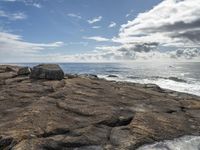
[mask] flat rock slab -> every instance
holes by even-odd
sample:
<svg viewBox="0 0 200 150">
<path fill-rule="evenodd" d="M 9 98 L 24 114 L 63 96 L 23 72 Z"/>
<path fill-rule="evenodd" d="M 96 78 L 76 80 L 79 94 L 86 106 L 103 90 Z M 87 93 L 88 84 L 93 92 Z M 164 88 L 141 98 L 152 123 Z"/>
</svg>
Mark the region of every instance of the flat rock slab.
<svg viewBox="0 0 200 150">
<path fill-rule="evenodd" d="M 200 135 L 200 98 L 196 96 L 160 89 L 156 86 L 148 86 L 140 84 L 116 82 L 108 81 L 100 79 L 77 76 L 70 79 L 56 80 L 32 80 L 25 76 L 16 77 L 12 76 L 8 76 L 0 79 L 4 84 L 0 85 L 0 150 L 8 149 L 17 150 L 85 150 L 133 150 L 145 144 L 165 140 L 172 139 L 186 135 Z"/>
<path fill-rule="evenodd" d="M 41 64 L 39 65 L 38 65 L 34 67 L 33 68 L 30 75 L 30 78 L 35 79 L 42 79 L 57 80 L 62 80 L 64 77 L 64 73 L 60 67 L 59 65 L 55 64 Z"/>
</svg>

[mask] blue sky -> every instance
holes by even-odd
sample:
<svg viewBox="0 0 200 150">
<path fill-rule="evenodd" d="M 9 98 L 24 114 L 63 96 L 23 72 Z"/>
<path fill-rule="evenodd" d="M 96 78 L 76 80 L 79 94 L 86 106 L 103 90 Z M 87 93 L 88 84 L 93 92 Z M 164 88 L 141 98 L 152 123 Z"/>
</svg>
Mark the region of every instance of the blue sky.
<svg viewBox="0 0 200 150">
<path fill-rule="evenodd" d="M 141 40 L 135 39 L 127 42 L 124 37 L 132 37 L 132 32 L 136 30 L 136 21 L 140 19 L 141 14 L 152 17 L 151 11 L 155 7 L 161 5 L 165 6 L 161 0 L 80 0 L 0 0 L 0 31 L 1 35 L 0 42 L 0 57 L 3 62 L 34 61 L 86 61 L 96 61 L 94 60 L 103 61 L 128 60 L 135 60 L 145 53 L 145 57 L 152 57 L 152 55 L 157 55 L 158 51 L 151 50 L 152 48 L 157 49 L 159 48 L 159 52 L 173 49 L 177 49 L 175 45 L 164 46 L 168 43 L 157 44 L 156 40 L 149 42 L 149 39 L 141 44 Z M 189 51 L 195 51 L 199 54 L 199 50 L 196 50 L 198 46 L 193 44 L 191 45 Z M 139 35 L 134 35 L 135 37 L 142 36 L 147 33 L 141 32 L 141 28 L 138 28 Z M 178 0 L 164 0 L 167 2 L 178 4 Z M 127 51 L 122 53 L 122 48 L 128 49 Z M 186 55 L 187 50 L 184 49 L 182 53 Z M 137 23 L 142 26 L 143 22 L 141 21 Z M 146 49 L 147 47 L 151 49 L 146 51 L 141 49 Z M 5 39 L 10 40 L 7 44 Z M 198 10 L 200 7 L 197 7 L 194 11 Z M 169 40 L 170 44 L 175 42 Z M 186 4 L 189 0 L 184 0 Z M 135 44 L 130 45 L 131 41 Z M 59 59 L 52 58 L 56 56 Z M 156 11 L 155 15 L 159 15 Z M 164 11 L 162 15 L 166 15 Z M 126 30 L 128 30 L 128 34 L 126 34 Z M 188 46 L 192 44 L 188 42 Z M 133 25 L 128 25 L 132 22 Z M 131 47 L 137 48 L 136 50 Z M 193 15 L 191 13 L 187 15 Z M 161 21 L 164 18 L 160 18 Z M 8 45 L 12 45 L 9 48 Z M 195 1 L 193 3 L 195 6 Z"/>
</svg>

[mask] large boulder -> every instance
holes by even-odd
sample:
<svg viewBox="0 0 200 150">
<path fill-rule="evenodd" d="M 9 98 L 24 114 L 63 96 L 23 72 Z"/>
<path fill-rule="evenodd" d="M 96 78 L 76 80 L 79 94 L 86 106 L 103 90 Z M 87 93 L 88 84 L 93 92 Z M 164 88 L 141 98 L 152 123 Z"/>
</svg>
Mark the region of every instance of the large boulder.
<svg viewBox="0 0 200 150">
<path fill-rule="evenodd" d="M 62 69 L 61 69 L 59 65 L 55 64 L 41 64 L 39 65 L 38 65 L 34 67 L 33 67 L 32 71 L 30 75 L 30 78 L 35 79 L 42 79 L 57 80 L 62 80 L 64 77 L 64 73 Z"/>
<path fill-rule="evenodd" d="M 31 69 L 28 67 L 23 67 L 19 69 L 17 73 L 19 74 L 17 75 L 29 75 L 31 73 Z"/>
</svg>

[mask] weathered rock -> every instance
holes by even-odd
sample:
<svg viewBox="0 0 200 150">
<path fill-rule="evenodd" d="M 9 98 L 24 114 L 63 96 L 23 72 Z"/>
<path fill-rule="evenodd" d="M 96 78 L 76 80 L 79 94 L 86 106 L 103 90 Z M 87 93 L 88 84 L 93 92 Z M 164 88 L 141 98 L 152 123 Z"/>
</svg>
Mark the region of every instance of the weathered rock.
<svg viewBox="0 0 200 150">
<path fill-rule="evenodd" d="M 21 82 L 25 80 L 28 80 L 30 78 L 26 77 L 17 77 L 13 78 L 10 78 L 5 80 L 4 83 L 7 84 L 13 84 L 17 82 Z"/>
<path fill-rule="evenodd" d="M 6 66 L 5 72 L 19 72 L 17 71 L 21 68 L 20 67 L 16 66 L 9 65 L 11 66 Z"/>
<path fill-rule="evenodd" d="M 19 69 L 17 73 L 19 75 L 29 75 L 31 73 L 31 69 L 28 67 L 23 67 Z"/>
<path fill-rule="evenodd" d="M 0 80 L 2 80 L 16 77 L 17 75 L 17 73 L 15 72 L 3 72 L 5 73 L 0 73 Z"/>
<path fill-rule="evenodd" d="M 5 78 L 0 78 L 0 98 L 0 150 L 8 149 L 17 150 L 55 150 L 59 149 L 64 150 L 125 150 L 133 150 L 145 144 L 163 140 L 176 138 L 185 135 L 200 135 L 200 98 L 196 96 L 171 91 L 169 92 L 160 92 L 157 86 L 118 82 L 112 82 L 94 78 L 76 76 L 76 78 L 59 80 L 32 80 L 26 76 L 18 76 L 8 75 L 7 73 L 17 73 L 12 71 L 5 73 L 5 66 L 0 76 Z"/>
<path fill-rule="evenodd" d="M 33 67 L 32 71 L 30 75 L 30 78 L 35 79 L 42 79 L 57 80 L 62 80 L 64 78 L 64 74 L 63 70 L 58 66 L 60 65 L 54 64 L 43 64 Z"/>
</svg>

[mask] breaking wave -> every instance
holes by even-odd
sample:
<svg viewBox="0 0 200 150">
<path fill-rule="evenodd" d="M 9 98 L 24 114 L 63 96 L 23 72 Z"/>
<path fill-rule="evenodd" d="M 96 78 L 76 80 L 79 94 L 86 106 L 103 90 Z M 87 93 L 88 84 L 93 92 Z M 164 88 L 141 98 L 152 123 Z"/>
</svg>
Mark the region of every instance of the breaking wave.
<svg viewBox="0 0 200 150">
<path fill-rule="evenodd" d="M 146 145 L 139 148 L 136 150 L 200 150 L 200 137 L 198 136 L 186 136 L 172 140 L 166 140 L 162 142 L 158 142 L 150 145 Z"/>
<path fill-rule="evenodd" d="M 162 77 L 152 77 L 144 78 L 132 76 L 125 76 L 125 77 L 121 75 L 117 75 L 114 77 L 106 75 L 100 75 L 98 76 L 104 78 L 108 80 L 123 81 L 136 83 L 147 84 L 155 84 L 161 87 L 161 88 L 168 89 L 176 91 L 181 92 L 192 94 L 199 96 L 200 96 L 200 81 L 192 81 L 182 79 L 175 77 L 166 77 L 168 78 Z"/>
</svg>

